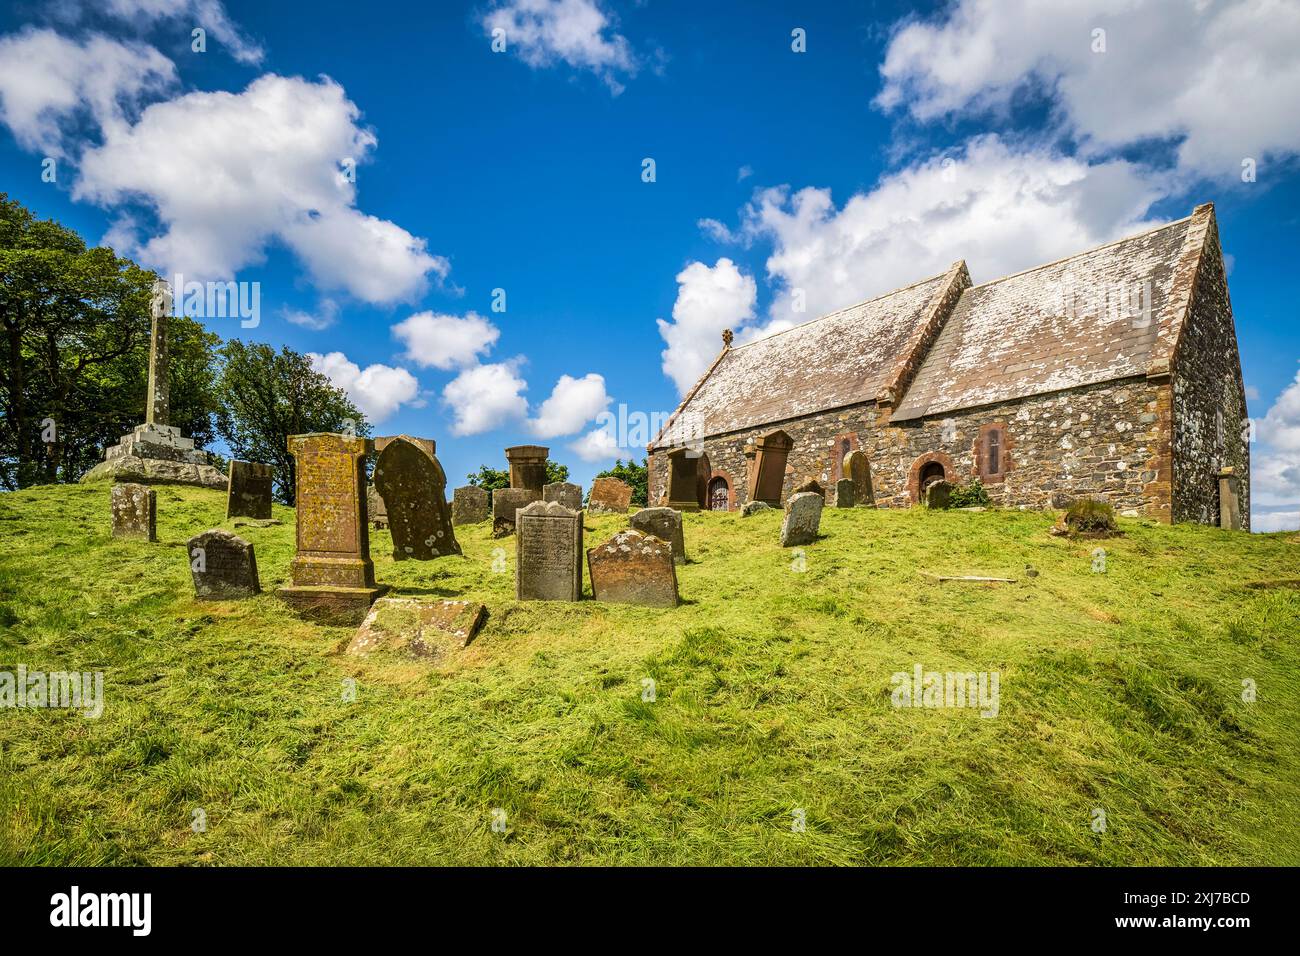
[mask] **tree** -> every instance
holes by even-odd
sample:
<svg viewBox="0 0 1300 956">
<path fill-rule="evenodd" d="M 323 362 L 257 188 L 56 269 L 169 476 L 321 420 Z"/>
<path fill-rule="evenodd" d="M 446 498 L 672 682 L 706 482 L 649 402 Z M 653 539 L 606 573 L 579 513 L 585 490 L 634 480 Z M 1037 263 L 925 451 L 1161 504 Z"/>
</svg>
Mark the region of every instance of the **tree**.
<svg viewBox="0 0 1300 956">
<path fill-rule="evenodd" d="M 88 248 L 78 234 L 51 220 L 39 220 L 19 203 L 0 192 L 0 331 L 5 339 L 0 349 L 0 484 L 9 489 L 57 481 L 74 481 L 101 458 L 101 451 L 143 420 L 146 398 L 152 286 L 157 277 L 107 248 Z M 212 438 L 211 419 L 216 402 L 213 384 L 217 337 L 191 318 L 169 318 L 172 421 L 201 446 Z"/>
<path fill-rule="evenodd" d="M 477 472 L 469 474 L 467 478 L 470 485 L 481 487 L 489 491 L 489 503 L 491 499 L 491 493 L 497 489 L 509 487 L 509 475 L 508 470 L 499 470 L 485 464 L 480 466 Z M 568 481 L 569 471 L 568 467 L 548 459 L 546 463 L 546 484 Z"/>
<path fill-rule="evenodd" d="M 645 458 L 639 466 L 631 458 L 625 463 L 620 459 L 616 459 L 615 466 L 599 473 L 595 477 L 612 477 L 620 479 L 631 486 L 633 490 L 630 503 L 644 506 L 648 503 L 648 464 Z"/>
<path fill-rule="evenodd" d="M 216 387 L 222 403 L 216 415 L 216 430 L 237 459 L 266 463 L 274 466 L 274 492 L 279 501 L 294 504 L 296 471 L 294 458 L 287 449 L 288 436 L 313 432 L 339 432 L 369 437 L 371 428 L 353 402 L 324 375 L 313 369 L 307 357 L 286 347 L 277 353 L 267 345 L 230 339 L 221 350 L 222 364 Z"/>
</svg>

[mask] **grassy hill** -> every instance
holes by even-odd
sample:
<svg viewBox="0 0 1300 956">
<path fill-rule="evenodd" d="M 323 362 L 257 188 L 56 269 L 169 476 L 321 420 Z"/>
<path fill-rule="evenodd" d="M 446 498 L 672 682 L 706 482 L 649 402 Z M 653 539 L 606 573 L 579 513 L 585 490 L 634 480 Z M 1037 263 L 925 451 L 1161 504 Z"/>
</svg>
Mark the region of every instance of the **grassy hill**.
<svg viewBox="0 0 1300 956">
<path fill-rule="evenodd" d="M 485 525 L 458 530 L 466 558 L 394 564 L 386 531 L 371 538 L 378 578 L 400 593 L 483 600 L 492 615 L 474 644 L 442 665 L 342 656 L 350 630 L 302 623 L 269 592 L 285 581 L 293 547 L 293 510 L 276 507 L 282 526 L 237 529 L 255 543 L 265 596 L 240 603 L 196 602 L 183 543 L 193 533 L 224 524 L 224 494 L 196 489 L 158 488 L 158 544 L 116 542 L 108 536 L 108 486 L 45 487 L 0 496 L 0 669 L 104 670 L 106 708 L 98 720 L 61 710 L 0 710 L 0 864 L 1300 864 L 1300 590 L 1246 590 L 1243 580 L 1297 575 L 1300 547 L 1295 539 L 1124 521 L 1125 537 L 1106 541 L 1107 572 L 1092 573 L 1092 543 L 1050 538 L 1050 513 L 829 510 L 801 574 L 777 542 L 780 513 L 686 515 L 689 564 L 679 570 L 684 605 L 672 612 L 612 605 L 513 602 L 514 541 L 493 542 Z M 1000 711 L 989 720 L 968 709 L 894 709 L 891 675 L 920 663 L 927 670 L 1000 672 Z M 1014 585 L 938 584 L 920 572 L 1015 576 Z M 587 516 L 587 547 L 609 537 L 625 519 Z M 505 809 L 508 832 L 492 832 L 492 809 Z M 493 573 L 493 551 L 504 544 L 507 572 Z M 1258 701 L 1242 702 L 1244 679 L 1256 681 Z M 193 810 L 206 812 L 207 832 L 192 832 Z M 644 677 L 656 681 L 657 700 L 642 701 Z M 357 700 L 342 699 L 347 677 L 357 680 Z M 1096 808 L 1107 816 L 1104 834 L 1090 827 Z M 806 815 L 806 833 L 791 826 L 796 808 Z"/>
</svg>

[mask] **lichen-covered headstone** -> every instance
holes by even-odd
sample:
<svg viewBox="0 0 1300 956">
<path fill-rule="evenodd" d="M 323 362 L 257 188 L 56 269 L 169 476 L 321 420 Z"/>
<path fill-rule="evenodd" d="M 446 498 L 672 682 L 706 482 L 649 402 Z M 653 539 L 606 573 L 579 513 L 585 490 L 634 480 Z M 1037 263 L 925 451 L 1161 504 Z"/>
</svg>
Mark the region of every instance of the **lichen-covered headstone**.
<svg viewBox="0 0 1300 956">
<path fill-rule="evenodd" d="M 462 553 L 452 527 L 450 510 L 445 499 L 445 475 L 439 462 L 421 446 L 402 436 L 390 441 L 376 459 L 374 470 L 375 487 L 386 504 L 389 529 L 392 536 L 394 560 L 427 560 Z"/>
<path fill-rule="evenodd" d="M 499 538 L 511 535 L 515 532 L 516 511 L 541 498 L 541 491 L 523 488 L 494 489 L 492 497 L 493 537 Z"/>
<path fill-rule="evenodd" d="M 477 634 L 487 617 L 487 608 L 479 603 L 449 600 L 423 600 L 407 598 L 382 598 L 374 602 L 346 650 L 349 655 L 364 656 L 376 652 L 389 652 L 432 662 L 445 658 L 451 651 L 466 647 Z"/>
<path fill-rule="evenodd" d="M 587 507 L 593 512 L 625 514 L 630 506 L 633 490 L 631 486 L 619 479 L 611 477 L 597 477 L 593 481 Z"/>
<path fill-rule="evenodd" d="M 490 516 L 488 491 L 484 488 L 471 485 L 454 488 L 452 506 L 452 525 L 457 526 L 478 523 L 487 520 Z"/>
<path fill-rule="evenodd" d="M 227 483 L 227 519 L 242 517 L 258 519 L 267 519 L 271 517 L 273 474 L 272 465 L 235 460 L 230 460 Z"/>
<path fill-rule="evenodd" d="M 790 497 L 786 504 L 780 535 L 781 547 L 789 547 L 810 544 L 816 541 L 819 531 L 819 526 L 824 504 L 823 496 L 814 492 L 801 492 Z"/>
<path fill-rule="evenodd" d="M 213 529 L 190 538 L 187 548 L 196 596 L 202 599 L 238 599 L 258 595 L 261 591 L 253 544 L 223 529 Z"/>
<path fill-rule="evenodd" d="M 577 601 L 581 598 L 583 541 L 582 512 L 567 508 L 558 502 L 534 501 L 516 513 L 516 600 L 533 600 Z"/>
<path fill-rule="evenodd" d="M 653 507 L 639 510 L 630 516 L 629 525 L 636 530 L 669 542 L 672 547 L 674 561 L 679 564 L 687 562 L 684 547 L 683 516 L 681 512 L 669 507 Z"/>
<path fill-rule="evenodd" d="M 928 485 L 925 491 L 925 506 L 930 509 L 949 509 L 953 485 L 945 480 L 937 480 Z"/>
<path fill-rule="evenodd" d="M 547 483 L 543 489 L 543 501 L 550 502 L 556 502 L 571 510 L 577 511 L 582 510 L 582 489 L 580 485 L 568 482 Z"/>
<path fill-rule="evenodd" d="M 855 504 L 855 486 L 853 481 L 848 478 L 844 478 L 837 481 L 836 485 L 835 506 L 838 508 L 853 508 Z"/>
<path fill-rule="evenodd" d="M 608 541 L 586 552 L 594 597 L 598 601 L 662 607 L 675 607 L 679 600 L 676 575 L 671 544 L 633 529 L 625 529 Z"/>
<path fill-rule="evenodd" d="M 112 486 L 110 494 L 111 514 L 111 533 L 113 537 L 156 541 L 156 492 L 147 486 L 134 483 L 117 483 Z"/>
<path fill-rule="evenodd" d="M 869 459 L 865 451 L 857 450 L 850 452 L 843 460 L 843 474 L 853 482 L 853 496 L 855 506 L 875 507 L 875 503 Z"/>
</svg>

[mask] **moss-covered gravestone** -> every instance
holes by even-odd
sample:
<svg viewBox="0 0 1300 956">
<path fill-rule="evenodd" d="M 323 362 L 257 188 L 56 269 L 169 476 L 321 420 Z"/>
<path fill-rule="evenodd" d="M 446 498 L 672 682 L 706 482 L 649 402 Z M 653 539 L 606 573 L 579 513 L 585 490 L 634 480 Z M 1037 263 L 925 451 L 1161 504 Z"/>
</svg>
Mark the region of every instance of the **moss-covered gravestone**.
<svg viewBox="0 0 1300 956">
<path fill-rule="evenodd" d="M 445 498 L 446 475 L 437 459 L 414 441 L 402 436 L 391 440 L 377 457 L 374 468 L 375 489 L 385 502 L 389 530 L 392 536 L 394 560 L 430 560 L 442 556 L 462 553 L 454 533 L 450 509 Z"/>
<path fill-rule="evenodd" d="M 190 538 L 187 548 L 196 596 L 201 599 L 237 599 L 256 596 L 261 590 L 253 544 L 225 530 L 213 529 Z"/>
<path fill-rule="evenodd" d="M 117 483 L 112 486 L 110 494 L 111 516 L 111 535 L 116 538 L 133 538 L 148 541 L 156 541 L 156 491 L 144 485 L 135 483 Z"/>
</svg>

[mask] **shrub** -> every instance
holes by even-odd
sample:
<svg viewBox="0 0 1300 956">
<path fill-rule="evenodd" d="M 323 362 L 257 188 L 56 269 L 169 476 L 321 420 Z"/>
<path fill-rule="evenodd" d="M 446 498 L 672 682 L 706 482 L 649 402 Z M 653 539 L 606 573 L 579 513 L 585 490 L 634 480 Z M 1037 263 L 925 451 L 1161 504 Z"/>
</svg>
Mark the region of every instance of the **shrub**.
<svg viewBox="0 0 1300 956">
<path fill-rule="evenodd" d="M 1075 500 L 1068 508 L 1064 518 L 1066 524 L 1073 533 L 1113 532 L 1118 530 L 1113 506 L 1106 502 L 1088 498 Z"/>
<path fill-rule="evenodd" d="M 951 493 L 948 508 L 985 507 L 990 504 L 989 496 L 980 479 L 976 478 L 969 483 L 954 487 Z"/>
</svg>

